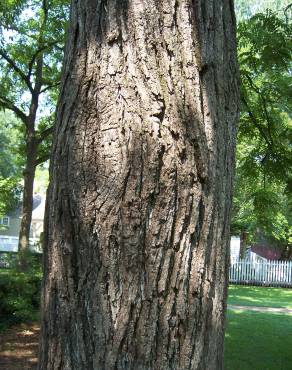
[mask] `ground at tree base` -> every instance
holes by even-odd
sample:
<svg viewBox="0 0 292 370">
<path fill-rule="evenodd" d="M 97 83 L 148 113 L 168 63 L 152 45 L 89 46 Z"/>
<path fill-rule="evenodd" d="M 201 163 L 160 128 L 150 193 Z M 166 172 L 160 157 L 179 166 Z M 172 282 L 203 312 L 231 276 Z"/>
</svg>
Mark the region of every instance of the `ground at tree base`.
<svg viewBox="0 0 292 370">
<path fill-rule="evenodd" d="M 16 325 L 0 333 L 0 369 L 7 370 L 36 370 L 37 367 L 38 357 L 39 333 L 40 329 L 38 323 L 32 323 L 28 324 L 24 324 Z"/>
<path fill-rule="evenodd" d="M 227 351 L 225 355 L 225 370 L 249 370 L 254 369 L 287 370 L 291 368 L 291 357 L 290 353 L 291 343 L 288 339 L 291 331 L 291 320 L 292 310 L 286 308 L 287 313 L 283 314 L 278 313 L 279 308 L 269 307 L 228 305 L 228 325 L 226 333 L 226 341 Z M 39 336 L 39 323 L 33 322 L 34 323 L 16 325 L 0 333 L 0 370 L 36 370 L 37 364 Z M 284 334 L 288 335 L 287 341 L 280 347 Z M 255 330 L 254 335 L 257 338 L 250 338 L 250 331 Z M 250 312 L 256 309 L 262 312 Z"/>
</svg>

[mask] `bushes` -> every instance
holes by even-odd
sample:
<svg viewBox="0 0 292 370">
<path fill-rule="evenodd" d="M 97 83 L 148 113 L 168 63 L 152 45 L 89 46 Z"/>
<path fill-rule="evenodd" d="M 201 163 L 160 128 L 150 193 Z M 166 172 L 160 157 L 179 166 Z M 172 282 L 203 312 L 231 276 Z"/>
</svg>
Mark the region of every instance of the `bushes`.
<svg viewBox="0 0 292 370">
<path fill-rule="evenodd" d="M 0 330 L 14 323 L 37 320 L 40 303 L 41 273 L 40 264 L 35 257 L 30 256 L 30 268 L 25 272 L 20 272 L 14 267 L 10 269 L 0 270 Z"/>
</svg>

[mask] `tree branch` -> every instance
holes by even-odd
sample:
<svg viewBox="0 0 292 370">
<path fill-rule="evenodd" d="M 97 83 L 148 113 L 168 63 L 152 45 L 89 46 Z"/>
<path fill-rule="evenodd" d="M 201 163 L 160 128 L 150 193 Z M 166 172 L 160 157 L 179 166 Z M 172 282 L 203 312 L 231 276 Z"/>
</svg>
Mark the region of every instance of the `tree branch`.
<svg viewBox="0 0 292 370">
<path fill-rule="evenodd" d="M 34 40 L 37 40 L 37 37 L 34 35 L 28 33 L 23 30 L 21 30 L 17 27 L 14 25 L 9 24 L 9 25 L 6 24 L 0 21 L 0 26 L 4 28 L 4 29 L 10 31 L 8 30 L 14 31 L 25 36 L 30 38 Z"/>
<path fill-rule="evenodd" d="M 0 49 L 0 57 L 1 55 L 6 61 L 21 78 L 26 84 L 28 87 L 31 93 L 33 92 L 33 88 L 31 84 L 30 80 L 28 77 L 16 64 L 9 56 L 4 50 Z"/>
<path fill-rule="evenodd" d="M 28 118 L 24 112 L 16 106 L 8 99 L 6 97 L 0 96 L 0 106 L 1 106 L 14 112 L 18 118 L 20 118 L 25 125 L 27 128 L 28 126 Z"/>
<path fill-rule="evenodd" d="M 33 90 L 33 95 L 39 95 L 41 90 L 42 85 L 43 73 L 43 67 L 44 59 L 43 50 L 45 50 L 45 47 L 43 41 L 44 31 L 45 31 L 48 15 L 48 9 L 46 0 L 42 0 L 43 19 L 40 28 L 38 41 L 39 47 L 29 64 L 29 75 L 31 74 L 33 65 L 36 61 L 35 82 L 35 84 Z M 34 109 L 37 109 L 37 105 L 36 103 L 36 108 Z"/>
<path fill-rule="evenodd" d="M 37 166 L 45 162 L 50 159 L 50 154 L 46 154 L 46 155 L 41 156 L 38 158 L 37 159 L 35 162 L 35 166 Z"/>
<path fill-rule="evenodd" d="M 30 77 L 32 73 L 33 66 L 37 58 L 38 54 L 39 54 L 43 52 L 47 49 L 54 46 L 58 46 L 57 45 L 60 41 L 61 40 L 56 40 L 56 41 L 49 43 L 38 48 L 32 57 L 32 58 L 29 63 L 28 67 L 29 73 L 28 71 L 28 76 Z"/>
<path fill-rule="evenodd" d="M 250 108 L 244 96 L 241 96 L 241 99 L 247 110 L 247 112 L 251 120 L 262 136 L 266 142 L 269 148 L 273 151 L 273 146 L 265 132 L 259 123 L 258 123 L 256 118 Z"/>
<path fill-rule="evenodd" d="M 54 126 L 51 126 L 40 133 L 38 138 L 37 140 L 37 144 L 39 144 L 51 134 L 52 134 L 54 130 Z"/>
<path fill-rule="evenodd" d="M 40 93 L 43 93 L 52 88 L 56 87 L 60 85 L 60 82 L 57 82 L 55 83 L 47 86 L 43 89 L 42 89 Z"/>
<path fill-rule="evenodd" d="M 290 8 L 292 7 L 292 3 L 291 3 L 287 5 L 284 10 L 284 15 L 285 13 L 286 17 L 288 17 L 286 13 L 287 13 Z"/>
<path fill-rule="evenodd" d="M 247 79 L 249 83 L 251 88 L 258 94 L 262 103 L 262 106 L 263 112 L 265 116 L 267 124 L 269 137 L 269 140 L 271 144 L 272 147 L 273 145 L 273 140 L 270 129 L 271 129 L 271 123 L 267 108 L 266 101 L 266 100 L 261 91 L 254 83 L 252 79 L 248 74 L 249 73 L 245 73 L 244 75 Z"/>
</svg>

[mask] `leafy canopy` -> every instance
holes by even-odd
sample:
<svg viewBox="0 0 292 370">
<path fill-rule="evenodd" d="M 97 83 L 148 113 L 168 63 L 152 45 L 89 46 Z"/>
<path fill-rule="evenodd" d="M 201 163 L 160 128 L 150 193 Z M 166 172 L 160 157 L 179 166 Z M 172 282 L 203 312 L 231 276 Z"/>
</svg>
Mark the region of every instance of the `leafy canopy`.
<svg viewBox="0 0 292 370">
<path fill-rule="evenodd" d="M 21 145 L 21 139 L 18 128 L 19 123 L 11 113 L 7 112 L 0 112 L 0 150 L 1 154 L 0 159 L 0 217 L 7 213 L 15 207 L 19 200 L 21 188 L 20 184 L 21 170 L 23 160 L 19 153 L 19 148 Z"/>
<path fill-rule="evenodd" d="M 292 136 L 291 125 L 292 92 L 291 87 L 292 80 L 291 73 L 292 25 L 277 13 L 269 10 L 265 13 L 259 13 L 247 20 L 241 21 L 238 26 L 238 55 L 241 71 L 241 114 L 238 133 L 237 160 L 237 169 L 234 204 L 233 231 L 248 230 L 251 239 L 255 239 L 260 232 L 283 245 L 291 244 L 291 190 L 292 180 L 291 176 L 292 154 L 291 140 Z"/>
<path fill-rule="evenodd" d="M 0 107 L 12 110 L 21 121 L 27 125 L 27 117 L 32 114 L 33 104 L 38 104 L 35 121 L 36 125 L 36 134 L 39 138 L 39 162 L 46 157 L 50 148 L 51 137 L 42 134 L 53 125 L 56 101 L 58 94 L 58 88 L 60 80 L 66 24 L 68 17 L 68 1 L 60 0 L 37 0 L 19 1 L 13 0 L 0 5 L 0 55 Z M 25 138 L 27 126 L 22 129 Z"/>
</svg>

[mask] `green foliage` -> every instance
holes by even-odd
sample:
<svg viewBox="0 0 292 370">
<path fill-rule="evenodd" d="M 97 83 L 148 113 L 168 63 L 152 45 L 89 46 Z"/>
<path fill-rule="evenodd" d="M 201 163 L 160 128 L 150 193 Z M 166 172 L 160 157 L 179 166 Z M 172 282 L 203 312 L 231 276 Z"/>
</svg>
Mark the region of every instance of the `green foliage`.
<svg viewBox="0 0 292 370">
<path fill-rule="evenodd" d="M 7 112 L 0 112 L 0 149 L 1 153 L 0 160 L 0 217 L 16 207 L 19 201 L 21 193 L 21 188 L 20 181 L 22 165 L 23 162 L 20 154 L 21 140 L 19 130 L 19 123 L 11 113 Z"/>
<path fill-rule="evenodd" d="M 0 7 L 0 12 L 3 16 L 0 20 L 0 106 L 13 111 L 23 122 L 22 133 L 25 140 L 27 134 L 25 120 L 31 113 L 33 94 L 38 97 L 36 122 L 36 135 L 40 143 L 37 163 L 40 163 L 48 158 L 51 140 L 50 132 L 46 133 L 47 129 L 53 125 L 53 115 L 55 108 L 59 85 L 66 25 L 67 24 L 69 3 L 63 0 L 48 0 L 38 1 L 29 0 L 25 1 L 10 1 Z"/>
<path fill-rule="evenodd" d="M 20 150 L 23 145 L 23 140 L 21 130 L 21 123 L 15 118 L 11 112 L 7 111 L 0 111 L 0 149 L 1 153 L 0 160 L 0 176 L 4 178 L 11 177 L 20 177 L 23 165 L 23 152 Z"/>
<path fill-rule="evenodd" d="M 13 21 L 20 13 L 25 7 L 25 1 L 21 0 L 6 0 L 0 2 L 0 16 L 1 22 L 3 25 L 7 25 L 12 23 Z"/>
<path fill-rule="evenodd" d="M 42 83 L 43 97 L 42 101 L 43 109 L 47 107 L 54 107 L 55 103 L 52 99 L 60 79 L 61 68 L 60 64 L 63 56 L 64 32 L 66 24 L 68 7 L 67 1 L 49 1 L 45 2 L 37 1 L 23 1 L 19 3 L 26 6 L 13 8 L 13 5 L 10 6 L 14 15 L 13 19 L 9 18 L 10 22 L 0 24 L 2 29 L 1 48 L 5 53 L 16 65 L 32 84 L 34 83 L 37 71 L 37 60 L 40 55 L 44 57 Z M 29 109 L 29 100 L 24 96 L 28 91 L 28 82 L 15 70 L 2 54 L 1 63 L 1 95 L 5 95 L 9 100 L 17 104 L 26 111 Z M 43 91 L 50 88 L 52 92 Z M 7 10 L 3 10 L 5 15 Z"/>
<path fill-rule="evenodd" d="M 12 111 L 21 122 L 19 131 L 22 135 L 23 141 L 19 148 L 23 155 L 25 165 L 24 174 L 24 193 L 31 195 L 23 198 L 23 209 L 30 212 L 31 206 L 32 185 L 36 167 L 48 160 L 50 155 L 53 127 L 53 119 L 60 80 L 63 50 L 69 3 L 63 0 L 35 0 L 19 1 L 13 0 L 0 7 L 0 62 L 0 108 Z M 20 235 L 23 245 L 29 246 L 29 236 L 27 231 L 30 227 L 30 217 L 23 217 L 21 222 Z"/>
<path fill-rule="evenodd" d="M 241 69 L 242 103 L 242 111 L 239 129 L 239 142 L 242 148 L 245 143 L 245 153 L 239 152 L 239 160 L 242 166 L 244 161 L 248 170 L 252 164 L 259 177 L 259 172 L 264 173 L 267 180 L 279 179 L 284 181 L 291 176 L 290 170 L 292 162 L 292 149 L 290 144 L 292 138 L 290 113 L 292 108 L 292 93 L 291 89 L 292 79 L 289 69 L 291 65 L 292 33 L 292 26 L 284 22 L 271 12 L 264 14 L 258 14 L 247 21 L 241 23 L 238 27 L 238 55 Z M 244 160 L 241 154 L 244 154 Z"/>
<path fill-rule="evenodd" d="M 235 10 L 238 21 L 243 21 L 241 20 L 247 19 L 260 12 L 264 12 L 268 9 L 269 9 L 273 11 L 282 11 L 286 9 L 289 5 L 290 4 L 290 0 L 259 0 L 255 2 L 254 0 L 235 0 Z"/>
<path fill-rule="evenodd" d="M 12 269 L 0 270 L 0 329 L 15 323 L 35 320 L 38 315 L 40 304 L 41 275 L 40 264 L 37 256 L 33 256 L 31 255 L 29 259 L 30 267 L 27 272 L 20 272 L 15 268 Z"/>
<path fill-rule="evenodd" d="M 291 145 L 292 133 L 291 108 L 292 110 L 291 72 L 292 26 L 281 16 L 268 10 L 265 14 L 258 14 L 238 24 L 238 55 L 241 71 L 241 96 L 242 106 L 238 134 L 237 159 L 237 166 L 232 229 L 237 233 L 244 230 L 249 232 L 249 241 L 253 241 L 262 233 L 267 237 L 283 245 L 291 244 L 291 217 L 292 149 Z"/>
<path fill-rule="evenodd" d="M 1 178 L 0 176 L 0 217 L 6 214 L 10 211 L 14 209 L 15 209 L 19 202 L 21 193 L 21 186 L 20 186 L 17 178 Z"/>
</svg>

